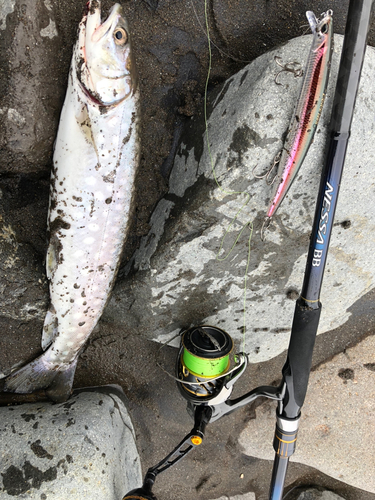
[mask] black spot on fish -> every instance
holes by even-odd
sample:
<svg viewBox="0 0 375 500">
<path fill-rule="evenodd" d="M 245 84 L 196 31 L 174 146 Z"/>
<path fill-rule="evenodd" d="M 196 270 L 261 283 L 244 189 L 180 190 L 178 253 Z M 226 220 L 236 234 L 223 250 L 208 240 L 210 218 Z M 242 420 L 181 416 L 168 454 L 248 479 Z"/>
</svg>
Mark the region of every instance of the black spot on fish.
<svg viewBox="0 0 375 500">
<path fill-rule="evenodd" d="M 80 197 L 72 196 L 73 199 L 79 202 L 82 202 L 82 198 Z"/>
<path fill-rule="evenodd" d="M 81 293 L 81 297 L 86 297 L 85 291 L 82 291 Z"/>
<path fill-rule="evenodd" d="M 112 198 L 107 198 L 105 201 L 106 204 L 108 204 L 112 203 Z"/>
<path fill-rule="evenodd" d="M 71 226 L 71 224 L 66 222 L 60 217 L 56 217 L 50 224 L 49 226 L 49 230 L 51 235 L 54 234 L 62 229 L 68 230 Z"/>
<path fill-rule="evenodd" d="M 76 289 L 79 289 L 80 287 L 80 285 L 76 283 L 72 286 Z"/>
<path fill-rule="evenodd" d="M 114 170 L 112 171 L 106 175 L 102 177 L 104 182 L 110 183 L 114 183 L 115 173 L 116 175 L 116 170 Z"/>
<path fill-rule="evenodd" d="M 124 136 L 123 143 L 125 145 L 130 140 L 132 132 L 133 127 L 131 126 L 130 125 L 128 133 L 125 138 Z"/>
<path fill-rule="evenodd" d="M 85 324 L 84 320 L 83 322 L 79 322 L 78 325 L 81 326 L 85 325 Z"/>
</svg>

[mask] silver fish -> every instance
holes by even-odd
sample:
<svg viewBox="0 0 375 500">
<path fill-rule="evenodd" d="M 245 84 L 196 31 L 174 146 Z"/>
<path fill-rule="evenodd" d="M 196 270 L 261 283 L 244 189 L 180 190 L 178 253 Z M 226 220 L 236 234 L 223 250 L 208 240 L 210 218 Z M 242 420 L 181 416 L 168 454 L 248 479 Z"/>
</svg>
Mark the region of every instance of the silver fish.
<svg viewBox="0 0 375 500">
<path fill-rule="evenodd" d="M 139 160 L 138 105 L 139 98 L 136 69 L 134 64 L 128 26 L 119 3 L 113 6 L 106 20 L 101 24 L 100 1 L 91 0 L 79 27 L 79 35 L 73 54 L 66 97 L 61 115 L 54 153 L 48 222 L 49 240 L 46 266 L 50 289 L 51 304 L 46 316 L 43 329 L 42 346 L 45 353 L 7 378 L 5 391 L 27 393 L 46 388 L 51 400 L 64 401 L 70 394 L 78 357 L 81 349 L 96 325 L 106 305 L 115 279 L 128 229 L 133 201 L 135 177 Z"/>
</svg>

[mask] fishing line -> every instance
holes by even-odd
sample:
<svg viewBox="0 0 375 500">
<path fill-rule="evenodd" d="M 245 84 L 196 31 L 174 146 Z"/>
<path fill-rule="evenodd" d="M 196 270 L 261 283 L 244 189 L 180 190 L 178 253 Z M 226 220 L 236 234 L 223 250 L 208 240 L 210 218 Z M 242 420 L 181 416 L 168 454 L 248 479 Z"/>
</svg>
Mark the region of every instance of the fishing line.
<svg viewBox="0 0 375 500">
<path fill-rule="evenodd" d="M 196 386 L 197 382 L 184 381 L 170 373 L 159 361 L 156 361 L 156 365 L 166 374 L 171 378 L 176 381 L 182 384 Z M 206 384 L 217 380 L 232 373 L 239 368 L 237 364 L 230 370 L 225 370 L 218 375 L 208 379 L 203 382 Z M 181 330 L 180 332 L 169 339 L 160 346 L 157 352 L 157 356 L 158 358 L 163 348 L 175 339 L 181 336 L 182 332 Z"/>
<path fill-rule="evenodd" d="M 224 257 L 218 257 L 223 249 L 224 243 L 227 235 L 243 210 L 248 204 L 251 197 L 249 193 L 244 191 L 228 191 L 222 188 L 217 177 L 215 167 L 212 156 L 208 130 L 207 105 L 207 99 L 208 87 L 212 66 L 212 56 L 211 41 L 208 18 L 207 8 L 208 4 L 207 0 L 205 0 L 204 4 L 206 32 L 208 43 L 208 53 L 209 57 L 208 66 L 208 70 L 205 84 L 204 101 L 204 112 L 205 132 L 208 152 L 212 171 L 215 182 L 221 192 L 226 195 L 246 195 L 245 201 L 235 215 L 232 221 L 228 227 L 223 237 L 218 251 L 215 257 L 219 262 L 225 261 L 232 253 L 244 230 L 249 226 L 250 232 L 248 242 L 247 259 L 244 280 L 243 307 L 243 336 L 242 340 L 243 346 L 243 352 L 245 352 L 246 320 L 246 305 L 247 283 L 247 279 L 250 261 L 251 251 L 251 241 L 253 233 L 253 222 L 249 221 L 242 227 L 230 249 Z"/>
<path fill-rule="evenodd" d="M 211 45 L 212 45 L 223 55 L 237 62 L 245 63 L 249 63 L 252 61 L 237 58 L 229 53 L 223 50 L 216 44 L 211 40 Z M 200 21 L 192 0 L 190 0 L 190 3 L 195 15 L 197 21 L 199 26 L 204 34 L 206 35 L 207 33 L 202 25 Z"/>
</svg>

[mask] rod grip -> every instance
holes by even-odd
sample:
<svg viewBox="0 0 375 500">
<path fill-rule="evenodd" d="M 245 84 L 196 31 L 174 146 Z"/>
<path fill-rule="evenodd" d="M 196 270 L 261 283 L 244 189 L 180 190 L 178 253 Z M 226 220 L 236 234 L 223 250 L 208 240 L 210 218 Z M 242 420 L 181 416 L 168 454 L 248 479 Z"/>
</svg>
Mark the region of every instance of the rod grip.
<svg viewBox="0 0 375 500">
<path fill-rule="evenodd" d="M 295 310 L 291 334 L 286 363 L 283 369 L 283 373 L 286 389 L 283 401 L 283 416 L 290 418 L 294 418 L 298 417 L 305 398 L 312 361 L 312 355 L 321 312 L 321 306 L 320 302 L 315 303 L 312 308 L 304 299 L 300 297 L 296 302 Z"/>
</svg>

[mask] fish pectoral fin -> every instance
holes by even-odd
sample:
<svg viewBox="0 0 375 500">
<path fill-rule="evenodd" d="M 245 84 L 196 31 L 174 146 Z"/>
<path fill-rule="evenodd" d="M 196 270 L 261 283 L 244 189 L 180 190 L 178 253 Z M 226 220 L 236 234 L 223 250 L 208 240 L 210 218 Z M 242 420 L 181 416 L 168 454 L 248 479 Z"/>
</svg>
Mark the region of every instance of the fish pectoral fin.
<svg viewBox="0 0 375 500">
<path fill-rule="evenodd" d="M 54 313 L 51 307 L 47 312 L 46 315 L 43 327 L 42 339 L 41 344 L 43 350 L 45 351 L 58 335 L 58 320 L 55 313 Z"/>
</svg>

